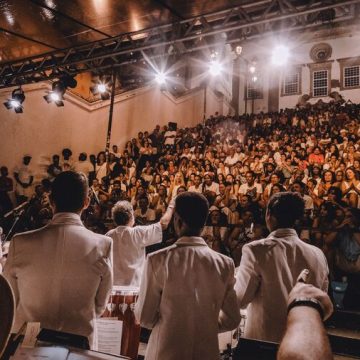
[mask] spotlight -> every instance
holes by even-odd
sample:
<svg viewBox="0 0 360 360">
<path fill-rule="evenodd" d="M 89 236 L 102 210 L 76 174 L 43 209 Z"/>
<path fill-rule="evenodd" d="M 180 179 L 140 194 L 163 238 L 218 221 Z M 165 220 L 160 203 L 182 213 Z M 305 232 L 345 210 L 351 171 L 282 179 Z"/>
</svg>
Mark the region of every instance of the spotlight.
<svg viewBox="0 0 360 360">
<path fill-rule="evenodd" d="M 59 107 L 64 106 L 63 102 L 64 98 L 63 97 L 66 91 L 66 86 L 62 80 L 58 80 L 52 83 L 52 91 L 49 92 L 49 94 L 44 96 L 45 101 L 48 103 L 54 103 Z"/>
<path fill-rule="evenodd" d="M 209 70 L 211 75 L 215 76 L 219 75 L 222 71 L 222 65 L 217 61 L 212 61 L 210 64 Z"/>
<path fill-rule="evenodd" d="M 13 90 L 11 98 L 4 102 L 4 106 L 9 110 L 12 109 L 17 113 L 23 113 L 23 108 L 22 103 L 24 102 L 25 98 L 24 92 L 21 87 L 14 90 Z"/>
<path fill-rule="evenodd" d="M 111 85 L 111 81 L 108 77 L 102 76 L 98 76 L 96 79 L 92 80 L 92 81 L 94 85 L 90 86 L 90 90 L 93 95 L 100 95 L 100 96 L 102 100 L 106 100 L 110 98 L 110 94 L 111 90 L 110 89 Z"/>
<path fill-rule="evenodd" d="M 55 92 L 51 92 L 53 93 L 49 93 L 51 94 L 49 95 L 52 101 L 57 102 L 61 100 L 61 98 L 59 94 Z"/>
<path fill-rule="evenodd" d="M 155 79 L 158 84 L 160 84 L 160 85 L 165 83 L 166 81 L 166 75 L 164 73 L 160 72 L 156 74 Z"/>
<path fill-rule="evenodd" d="M 257 68 L 253 65 L 252 64 L 249 68 L 249 72 L 253 74 L 255 73 L 256 69 Z"/>
<path fill-rule="evenodd" d="M 257 76 L 253 76 L 252 78 L 252 82 L 257 82 L 258 79 Z"/>
<path fill-rule="evenodd" d="M 107 90 L 107 88 L 105 84 L 101 83 L 97 85 L 97 89 L 99 93 L 105 93 Z"/>
<path fill-rule="evenodd" d="M 10 102 L 11 107 L 15 109 L 19 108 L 21 105 L 21 103 L 17 100 L 15 100 L 11 99 Z"/>
<path fill-rule="evenodd" d="M 287 62 L 289 55 L 289 49 L 286 47 L 282 45 L 279 45 L 281 46 L 277 46 L 273 51 L 272 56 L 272 63 L 275 65 L 279 66 L 283 65 Z"/>
<path fill-rule="evenodd" d="M 237 56 L 240 56 L 242 52 L 243 49 L 242 46 L 239 45 L 235 47 L 235 52 Z"/>
</svg>

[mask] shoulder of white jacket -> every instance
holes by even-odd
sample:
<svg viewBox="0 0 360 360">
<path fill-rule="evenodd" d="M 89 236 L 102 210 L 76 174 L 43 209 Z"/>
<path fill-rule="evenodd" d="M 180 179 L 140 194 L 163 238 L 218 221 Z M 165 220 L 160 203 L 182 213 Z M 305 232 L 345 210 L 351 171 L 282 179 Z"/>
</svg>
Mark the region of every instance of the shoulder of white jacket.
<svg viewBox="0 0 360 360">
<path fill-rule="evenodd" d="M 112 229 L 108 231 L 105 235 L 105 236 L 110 237 L 111 237 L 115 234 L 115 230 L 117 229 Z"/>
<path fill-rule="evenodd" d="M 224 262 L 228 264 L 230 266 L 234 266 L 234 262 L 232 258 L 226 255 L 220 253 L 214 250 L 209 248 L 210 251 L 213 257 L 221 259 Z"/>
<path fill-rule="evenodd" d="M 160 249 L 149 254 L 147 257 L 152 259 L 153 258 L 154 258 L 166 255 L 168 253 L 177 248 L 178 247 L 174 244 L 172 245 L 162 249 Z"/>
<path fill-rule="evenodd" d="M 35 236 L 40 234 L 48 229 L 50 227 L 47 225 L 44 226 L 38 229 L 26 231 L 27 232 L 18 233 L 13 236 L 13 240 L 16 239 L 26 239 L 26 238 Z"/>
<path fill-rule="evenodd" d="M 107 242 L 111 242 L 114 240 L 107 234 L 105 235 L 96 233 L 90 230 L 85 228 L 91 235 L 94 239 L 103 240 Z"/>
</svg>

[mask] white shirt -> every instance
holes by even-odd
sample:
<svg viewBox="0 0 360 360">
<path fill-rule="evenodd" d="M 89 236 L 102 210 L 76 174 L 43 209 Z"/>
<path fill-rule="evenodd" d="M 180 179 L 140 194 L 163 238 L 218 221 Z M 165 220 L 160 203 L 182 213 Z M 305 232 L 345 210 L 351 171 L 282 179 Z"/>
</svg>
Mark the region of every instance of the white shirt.
<svg viewBox="0 0 360 360">
<path fill-rule="evenodd" d="M 33 175 L 33 171 L 31 169 L 29 165 L 22 164 L 21 166 L 14 169 L 14 173 L 17 173 L 20 181 L 25 184 L 29 184 L 30 180 Z M 16 191 L 18 195 L 21 195 L 29 197 L 32 196 L 33 192 L 33 184 L 27 188 L 23 188 L 17 181 L 16 184 Z"/>
<path fill-rule="evenodd" d="M 195 185 L 191 185 L 188 189 L 189 193 L 190 192 L 202 193 L 202 184 L 200 184 L 197 188 Z"/>
<path fill-rule="evenodd" d="M 258 195 L 256 194 L 262 194 L 263 190 L 261 185 L 257 183 L 255 183 L 251 186 L 250 186 L 246 183 L 244 184 L 242 184 L 239 189 L 239 194 L 243 194 L 241 195 L 247 194 L 254 198 Z"/>
<path fill-rule="evenodd" d="M 169 131 L 169 130 L 164 134 L 165 140 L 164 144 L 167 145 L 174 145 L 175 141 L 176 133 L 176 131 Z"/>
<path fill-rule="evenodd" d="M 203 186 L 204 192 L 207 191 L 211 191 L 218 195 L 219 193 L 219 184 L 214 182 L 211 182 L 213 183 L 209 186 L 204 183 Z"/>
<path fill-rule="evenodd" d="M 229 165 L 230 166 L 231 166 L 238 162 L 239 160 L 239 156 L 236 152 L 232 157 L 229 155 L 227 156 L 225 160 L 225 164 Z"/>
<path fill-rule="evenodd" d="M 75 171 L 84 173 L 84 174 L 88 176 L 90 172 L 94 170 L 94 168 L 92 164 L 88 161 L 84 160 L 86 161 L 79 161 L 74 164 L 74 167 Z"/>
<path fill-rule="evenodd" d="M 313 210 L 314 208 L 314 204 L 312 198 L 308 195 L 304 194 L 303 197 L 305 204 L 305 210 Z"/>
<path fill-rule="evenodd" d="M 155 221 L 156 217 L 155 211 L 152 209 L 148 208 L 144 215 L 139 207 L 134 212 L 135 218 L 139 217 L 142 218 L 146 218 L 146 221 Z"/>
<path fill-rule="evenodd" d="M 95 170 L 96 168 L 96 177 L 102 184 L 102 178 L 107 176 L 107 163 L 105 162 L 101 165 L 96 165 Z"/>
<path fill-rule="evenodd" d="M 105 234 L 113 239 L 113 266 L 114 276 L 113 285 L 118 286 L 130 286 L 139 287 L 145 261 L 145 247 L 152 244 L 158 243 L 162 241 L 162 229 L 159 222 L 154 224 L 146 226 L 137 226 L 133 227 L 125 226 L 119 226 Z"/>
<path fill-rule="evenodd" d="M 33 173 L 29 165 L 22 164 L 21 166 L 17 167 L 14 169 L 14 173 L 17 173 L 20 181 L 23 183 L 27 184 L 29 183 L 31 178 L 33 175 Z"/>
</svg>

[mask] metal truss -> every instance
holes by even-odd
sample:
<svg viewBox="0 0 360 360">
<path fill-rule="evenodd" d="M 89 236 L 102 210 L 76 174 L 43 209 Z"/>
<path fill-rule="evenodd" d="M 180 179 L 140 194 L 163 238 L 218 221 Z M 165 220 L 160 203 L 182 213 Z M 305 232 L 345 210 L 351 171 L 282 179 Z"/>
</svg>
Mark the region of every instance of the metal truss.
<svg viewBox="0 0 360 360">
<path fill-rule="evenodd" d="M 207 48 L 214 48 L 225 43 L 238 43 L 245 39 L 249 39 L 275 32 L 301 30 L 329 23 L 349 23 L 358 17 L 360 0 L 332 0 L 324 1 L 308 0 L 256 0 L 243 5 L 216 12 L 198 16 L 168 24 L 154 27 L 109 38 L 62 50 L 56 50 L 43 54 L 7 63 L 0 64 L 0 89 L 25 84 L 49 80 L 56 78 L 63 74 L 74 75 L 83 72 L 101 70 L 142 61 L 144 54 L 149 58 L 176 55 L 194 52 Z"/>
</svg>

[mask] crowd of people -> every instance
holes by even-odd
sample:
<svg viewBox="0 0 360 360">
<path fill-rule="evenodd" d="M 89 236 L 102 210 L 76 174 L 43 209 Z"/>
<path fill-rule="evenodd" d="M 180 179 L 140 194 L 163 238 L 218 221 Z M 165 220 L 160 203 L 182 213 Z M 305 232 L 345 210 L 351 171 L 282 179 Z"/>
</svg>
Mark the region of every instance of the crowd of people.
<svg viewBox="0 0 360 360">
<path fill-rule="evenodd" d="M 76 158 L 69 149 L 64 149 L 61 155 L 55 154 L 47 169 L 47 177 L 39 184 L 34 184 L 34 175 L 31 169 L 31 155 L 24 156 L 23 164 L 14 170 L 14 181 L 10 178 L 6 166 L 1 167 L 0 186 L 1 215 L 8 213 L 15 205 L 9 194 L 15 189 L 17 204 L 29 200 L 25 222 L 27 228 L 37 228 L 46 224 L 52 217 L 48 197 L 53 179 L 62 171 L 73 169 L 85 173 L 89 179 L 92 200 L 91 205 L 83 215 L 83 220 L 90 229 L 104 234 L 114 226 L 111 219 L 111 208 L 120 200 L 128 200 L 133 204 L 136 224 L 147 224 L 157 222 L 164 214 L 170 201 L 177 195 L 188 190 L 204 194 L 210 205 L 208 220 L 202 235 L 211 248 L 233 258 L 236 266 L 240 263 L 243 246 L 251 241 L 263 238 L 268 234 L 264 220 L 267 203 L 273 194 L 286 191 L 298 192 L 305 201 L 305 217 L 295 225 L 301 239 L 322 249 L 327 259 L 332 280 L 342 280 L 345 274 L 349 280 L 349 287 L 359 283 L 360 263 L 360 128 L 359 123 L 360 105 L 331 103 L 294 109 L 288 109 L 275 113 L 264 113 L 235 117 L 215 115 L 193 128 L 177 128 L 173 122 L 161 129 L 159 125 L 151 132 L 141 132 L 121 149 L 115 144 L 107 155 L 103 150 L 95 156 L 82 153 Z M 173 230 L 171 225 L 164 240 L 172 238 Z M 347 307 L 357 306 L 349 300 Z"/>
</svg>

